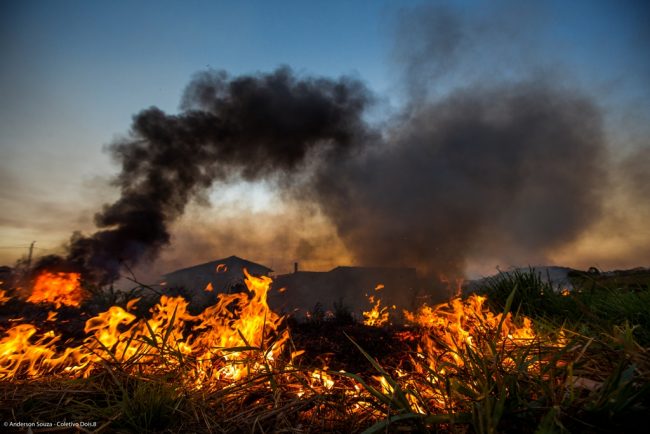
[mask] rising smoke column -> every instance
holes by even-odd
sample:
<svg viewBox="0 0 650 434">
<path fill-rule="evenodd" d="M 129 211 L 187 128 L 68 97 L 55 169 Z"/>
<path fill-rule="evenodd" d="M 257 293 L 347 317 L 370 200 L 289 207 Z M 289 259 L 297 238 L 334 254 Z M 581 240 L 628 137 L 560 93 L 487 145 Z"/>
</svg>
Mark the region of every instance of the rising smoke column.
<svg viewBox="0 0 650 434">
<path fill-rule="evenodd" d="M 191 199 L 199 197 L 216 181 L 226 182 L 237 179 L 254 180 L 270 177 L 291 176 L 312 154 L 324 159 L 341 158 L 366 139 L 367 131 L 361 117 L 370 97 L 368 90 L 359 82 L 351 79 L 297 78 L 289 68 L 281 68 L 272 73 L 231 77 L 224 72 L 211 72 L 200 74 L 189 84 L 184 95 L 181 114 L 169 115 L 154 107 L 135 114 L 128 139 L 110 145 L 111 156 L 121 165 L 121 171 L 113 183 L 120 188 L 121 196 L 115 203 L 106 205 L 95 217 L 97 232 L 89 236 L 76 234 L 72 237 L 67 258 L 45 258 L 44 263 L 58 262 L 83 271 L 86 279 L 103 285 L 115 279 L 123 265 L 134 265 L 144 259 L 153 259 L 170 239 L 169 224 L 180 216 Z"/>
</svg>

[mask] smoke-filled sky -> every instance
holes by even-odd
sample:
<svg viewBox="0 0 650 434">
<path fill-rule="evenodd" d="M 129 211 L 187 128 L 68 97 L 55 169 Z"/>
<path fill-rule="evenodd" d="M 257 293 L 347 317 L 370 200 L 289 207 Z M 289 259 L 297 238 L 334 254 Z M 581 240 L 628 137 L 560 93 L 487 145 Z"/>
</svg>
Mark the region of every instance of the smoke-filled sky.
<svg viewBox="0 0 650 434">
<path fill-rule="evenodd" d="M 151 274 L 235 254 L 267 265 L 281 272 L 299 260 L 304 268 L 325 269 L 340 264 L 415 266 L 422 272 L 488 274 L 498 266 L 548 264 L 606 268 L 650 266 L 650 8 L 646 1 L 537 1 L 329 2 L 81 2 L 3 2 L 0 8 L 0 148 L 0 263 L 12 264 L 36 240 L 36 256 L 57 253 L 86 267 L 120 267 L 106 258 L 138 265 Z"/>
</svg>

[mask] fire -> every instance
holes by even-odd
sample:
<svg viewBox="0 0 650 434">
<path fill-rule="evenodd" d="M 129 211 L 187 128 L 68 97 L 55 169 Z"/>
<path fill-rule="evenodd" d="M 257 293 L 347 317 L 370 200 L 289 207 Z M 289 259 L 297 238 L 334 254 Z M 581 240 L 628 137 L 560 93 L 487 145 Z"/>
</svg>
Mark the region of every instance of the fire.
<svg viewBox="0 0 650 434">
<path fill-rule="evenodd" d="M 381 306 L 381 300 L 379 296 L 371 295 L 366 294 L 371 305 L 371 310 L 362 312 L 364 319 L 363 323 L 364 325 L 380 327 L 388 324 L 389 320 L 389 314 L 387 306 Z M 374 289 L 377 292 L 381 291 L 385 286 L 382 284 L 377 284 Z"/>
<path fill-rule="evenodd" d="M 56 273 L 48 272 L 43 272 L 35 280 L 31 294 L 27 301 L 34 303 L 44 302 L 53 304 L 58 308 L 63 305 L 76 307 L 80 306 L 85 296 L 79 282 L 80 278 L 80 273 L 66 273 L 60 272 Z"/>
<path fill-rule="evenodd" d="M 75 370 L 80 370 L 90 362 L 88 353 L 79 351 L 78 347 L 67 348 L 59 353 L 56 349 L 56 344 L 61 337 L 52 331 L 48 331 L 38 336 L 36 326 L 29 324 L 19 324 L 8 330 L 5 337 L 0 342 L 0 379 L 11 378 L 24 374 L 29 377 L 37 377 Z"/>
<path fill-rule="evenodd" d="M 245 283 L 251 294 L 243 293 L 220 294 L 217 304 L 207 308 L 198 317 L 199 322 L 193 331 L 198 332 L 197 337 L 192 343 L 200 367 L 197 382 L 201 383 L 211 379 L 221 379 L 238 380 L 251 372 L 268 368 L 268 362 L 274 360 L 279 354 L 289 336 L 287 330 L 279 332 L 279 326 L 284 319 L 272 311 L 267 304 L 267 294 L 272 280 L 267 276 L 253 277 L 245 270 Z M 255 360 L 250 354 L 262 352 L 264 356 L 262 360 Z M 229 348 L 237 348 L 242 350 L 230 351 Z M 276 338 L 271 342 L 272 337 Z"/>
<path fill-rule="evenodd" d="M 519 347 L 526 348 L 539 341 L 531 320 L 524 316 L 516 318 L 510 313 L 502 314 L 495 314 L 486 307 L 486 297 L 474 294 L 466 299 L 458 297 L 437 306 L 423 305 L 415 312 L 404 311 L 406 320 L 419 327 L 422 331 L 414 364 L 416 373 L 424 377 L 429 384 L 439 384 L 439 392 L 434 393 L 429 389 L 429 394 L 423 393 L 424 398 L 430 407 L 442 409 L 452 405 L 442 391 L 449 379 L 462 374 L 466 364 L 471 362 L 475 354 L 490 354 L 495 358 L 494 349 L 499 349 L 506 354 Z M 531 372 L 538 372 L 541 361 L 528 352 L 526 364 Z M 506 370 L 515 366 L 515 361 L 505 354 L 501 360 L 501 368 Z M 565 344 L 560 331 L 560 337 L 554 341 L 550 341 L 550 345 L 559 347 Z M 417 387 L 411 377 L 405 380 L 406 387 Z"/>
<path fill-rule="evenodd" d="M 389 320 L 389 314 L 387 306 L 381 306 L 381 299 L 373 295 L 369 295 L 368 298 L 372 308 L 370 311 L 363 311 L 364 322 L 363 320 L 364 325 L 380 327 L 388 324 Z"/>
<path fill-rule="evenodd" d="M 36 367 L 51 359 L 55 353 L 52 345 L 58 340 L 56 336 L 44 335 L 39 338 L 34 342 L 30 342 L 31 338 L 37 333 L 36 327 L 30 324 L 20 324 L 8 330 L 6 335 L 0 342 L 0 372 L 16 372 L 21 365 L 27 365 L 28 372 L 32 373 L 37 372 Z"/>
<path fill-rule="evenodd" d="M 300 368 L 300 359 L 306 350 L 293 347 L 284 318 L 271 310 L 266 302 L 272 279 L 252 276 L 244 269 L 247 291 L 218 295 L 217 303 L 195 316 L 188 311 L 188 301 L 180 297 L 162 296 L 145 319 L 135 314 L 137 298 L 123 306 L 113 306 L 91 318 L 84 325 L 85 338 L 72 345 L 52 330 L 58 312 L 50 312 L 46 321 L 39 325 L 29 324 L 22 318 L 16 320 L 0 340 L 0 380 L 15 380 L 53 376 L 68 378 L 86 378 L 106 366 L 116 366 L 122 371 L 137 376 L 162 374 L 176 378 L 179 386 L 208 392 L 240 384 L 250 384 L 266 377 L 272 391 L 280 381 L 298 398 L 330 393 L 353 398 L 352 411 L 377 411 L 372 401 L 379 393 L 392 398 L 407 391 L 404 402 L 416 413 L 448 410 L 462 405 L 449 388 L 472 360 L 467 354 L 492 354 L 495 348 L 508 349 L 523 345 L 532 345 L 537 336 L 529 318 L 493 313 L 487 308 L 486 298 L 474 294 L 466 299 L 458 297 L 437 306 L 422 305 L 416 312 L 403 311 L 409 327 L 398 333 L 400 340 L 411 342 L 413 351 L 403 355 L 399 365 L 381 375 L 348 374 L 344 371 L 330 371 L 325 363 L 322 368 Z M 78 276 L 47 273 L 39 277 L 37 288 L 54 288 L 57 295 L 60 288 L 78 288 Z M 364 313 L 364 324 L 378 326 L 388 324 L 388 309 L 376 295 L 370 295 L 372 310 Z M 542 359 L 531 352 L 530 369 L 538 369 Z M 500 362 L 503 369 L 510 369 L 515 361 L 505 356 Z M 49 302 L 63 304 L 64 296 L 47 298 Z"/>
<path fill-rule="evenodd" d="M 0 290 L 0 305 L 4 304 L 5 303 L 11 299 L 6 295 L 6 291 L 4 290 Z"/>
<path fill-rule="evenodd" d="M 163 297 L 150 311 L 151 319 L 139 319 L 128 310 L 134 310 L 137 300 L 130 301 L 125 308 L 114 306 L 87 321 L 84 330 L 87 336 L 81 345 L 59 350 L 57 346 L 60 336 L 50 331 L 39 333 L 39 329 L 31 324 L 19 324 L 9 329 L 0 343 L 0 379 L 13 378 L 18 376 L 37 377 L 58 372 L 73 376 L 89 376 L 96 367 L 103 363 L 120 362 L 139 367 L 140 371 L 149 372 L 178 367 L 183 359 L 195 368 L 188 374 L 188 381 L 198 388 L 212 381 L 224 380 L 235 381 L 255 372 L 270 369 L 271 364 L 280 354 L 288 337 L 288 330 L 279 330 L 283 318 L 271 311 L 266 301 L 271 279 L 267 277 L 253 277 L 245 271 L 247 287 L 251 293 L 221 294 L 218 303 L 195 317 L 187 311 L 188 302 L 181 297 Z M 56 282 L 50 286 L 57 288 L 78 281 L 78 277 L 46 274 L 39 283 Z M 64 304 L 61 297 L 47 300 Z M 55 313 L 49 313 L 47 318 L 54 319 Z"/>
<path fill-rule="evenodd" d="M 450 302 L 431 307 L 425 304 L 414 313 L 404 311 L 405 317 L 408 321 L 424 328 L 428 333 L 424 335 L 422 342 L 424 352 L 431 354 L 437 353 L 441 342 L 453 350 L 462 349 L 466 347 L 475 347 L 474 337 L 487 331 L 499 333 L 498 339 L 512 342 L 530 340 L 534 339 L 536 335 L 529 318 L 522 317 L 520 323 L 516 323 L 511 313 L 505 315 L 492 313 L 485 305 L 486 297 L 473 294 L 468 298 L 464 300 L 460 297 L 452 299 Z M 457 353 L 453 352 L 448 354 L 456 365 L 462 365 L 463 361 Z"/>
<path fill-rule="evenodd" d="M 323 369 L 316 369 L 310 372 L 310 385 L 315 388 L 323 387 L 328 390 L 330 390 L 334 387 L 335 383 L 334 379 L 327 373 L 327 366 L 324 366 Z"/>
</svg>

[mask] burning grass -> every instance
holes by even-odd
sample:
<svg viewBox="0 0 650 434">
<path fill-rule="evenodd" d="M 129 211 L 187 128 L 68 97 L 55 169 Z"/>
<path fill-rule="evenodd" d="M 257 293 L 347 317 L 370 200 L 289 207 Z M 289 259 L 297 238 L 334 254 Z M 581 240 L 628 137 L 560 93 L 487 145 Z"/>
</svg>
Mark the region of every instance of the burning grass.
<svg viewBox="0 0 650 434">
<path fill-rule="evenodd" d="M 183 298 L 162 296 L 146 314 L 137 310 L 140 301 L 135 298 L 86 318 L 83 334 L 71 334 L 56 321 L 31 323 L 25 319 L 3 321 L 0 345 L 0 416 L 3 421 L 95 421 L 96 426 L 82 428 L 89 431 L 160 432 L 403 432 L 600 432 L 635 429 L 648 410 L 650 365 L 643 327 L 629 320 L 637 317 L 625 309 L 613 322 L 574 309 L 570 318 L 562 313 L 575 304 L 587 313 L 600 303 L 598 294 L 575 291 L 566 297 L 555 292 L 532 274 L 507 275 L 486 284 L 482 292 L 406 313 L 407 325 L 356 324 L 340 318 L 290 325 L 265 304 L 270 279 L 247 276 L 248 292 L 221 295 L 218 303 L 197 315 L 191 315 Z M 371 312 L 384 312 L 375 298 Z M 62 306 L 56 313 L 65 315 L 73 308 Z M 611 291 L 602 291 L 602 297 L 613 297 Z M 631 307 L 622 300 L 617 306 Z"/>
<path fill-rule="evenodd" d="M 81 277 L 79 273 L 66 273 L 60 272 L 56 273 L 44 272 L 37 276 L 33 286 L 31 294 L 27 301 L 34 303 L 44 302 L 52 304 L 57 308 L 63 305 L 79 307 L 84 300 L 84 292 L 80 285 L 79 281 Z"/>
</svg>

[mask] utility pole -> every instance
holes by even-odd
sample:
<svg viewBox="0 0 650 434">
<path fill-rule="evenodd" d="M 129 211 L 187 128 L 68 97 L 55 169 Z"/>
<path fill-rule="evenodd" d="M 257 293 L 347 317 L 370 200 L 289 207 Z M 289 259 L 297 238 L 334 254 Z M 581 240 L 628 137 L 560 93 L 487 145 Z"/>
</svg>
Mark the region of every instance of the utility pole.
<svg viewBox="0 0 650 434">
<path fill-rule="evenodd" d="M 30 245 L 29 250 L 27 262 L 27 268 L 30 268 L 32 259 L 34 246 L 36 242 L 37 241 L 33 241 Z"/>
</svg>

